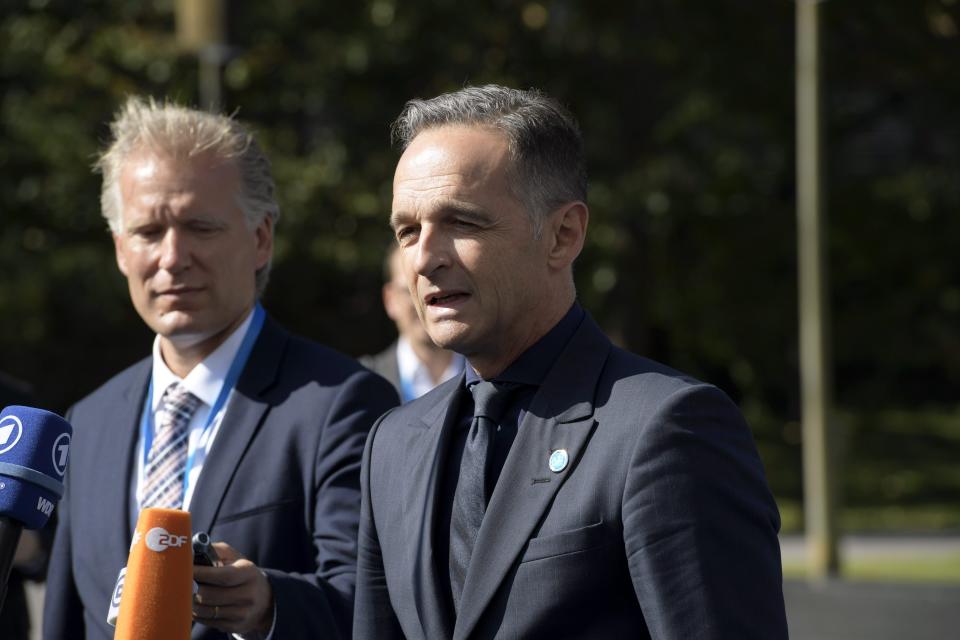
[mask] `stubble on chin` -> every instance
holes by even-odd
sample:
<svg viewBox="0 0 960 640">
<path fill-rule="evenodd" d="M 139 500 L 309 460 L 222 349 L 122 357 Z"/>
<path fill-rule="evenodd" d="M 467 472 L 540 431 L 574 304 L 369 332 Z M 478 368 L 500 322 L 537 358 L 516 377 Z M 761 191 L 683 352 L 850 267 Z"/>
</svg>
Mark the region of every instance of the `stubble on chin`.
<svg viewBox="0 0 960 640">
<path fill-rule="evenodd" d="M 460 326 L 456 326 L 450 321 L 442 321 L 430 327 L 427 333 L 428 337 L 437 346 L 444 349 L 460 353 L 464 345 L 466 327 Z M 449 323 L 446 327 L 443 325 Z"/>
</svg>

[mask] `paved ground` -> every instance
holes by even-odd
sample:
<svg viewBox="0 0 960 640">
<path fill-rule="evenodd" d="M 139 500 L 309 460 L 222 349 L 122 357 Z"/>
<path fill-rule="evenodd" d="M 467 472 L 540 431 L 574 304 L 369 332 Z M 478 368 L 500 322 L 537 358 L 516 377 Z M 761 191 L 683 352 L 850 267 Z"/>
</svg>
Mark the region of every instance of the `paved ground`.
<svg viewBox="0 0 960 640">
<path fill-rule="evenodd" d="M 788 580 L 784 586 L 791 640 L 950 640 L 960 638 L 960 584 L 903 584 L 836 580 L 823 582 Z M 840 547 L 841 556 L 853 562 L 874 558 L 893 560 L 900 558 L 923 559 L 952 556 L 960 553 L 960 535 L 917 535 L 913 536 L 849 535 L 843 538 Z M 785 536 L 780 540 L 784 564 L 802 565 L 806 552 L 803 536 Z"/>
<path fill-rule="evenodd" d="M 787 581 L 784 586 L 791 640 L 947 640 L 960 638 L 960 585 L 934 585 L 870 583 L 837 581 L 815 584 L 797 581 Z"/>
</svg>

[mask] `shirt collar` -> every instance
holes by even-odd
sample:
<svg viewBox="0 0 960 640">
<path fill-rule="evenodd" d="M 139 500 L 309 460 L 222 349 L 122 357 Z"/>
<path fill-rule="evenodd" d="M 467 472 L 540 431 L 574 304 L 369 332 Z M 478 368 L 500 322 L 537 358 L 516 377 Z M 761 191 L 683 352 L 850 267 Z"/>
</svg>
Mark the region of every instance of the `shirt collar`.
<svg viewBox="0 0 960 640">
<path fill-rule="evenodd" d="M 542 383 L 567 344 L 581 323 L 585 315 L 585 310 L 575 301 L 572 306 L 555 326 L 522 354 L 501 373 L 493 379 L 502 382 L 510 382 L 538 386 Z M 473 368 L 467 366 L 465 382 L 467 388 L 483 379 Z"/>
<path fill-rule="evenodd" d="M 417 379 L 418 374 L 422 374 L 425 370 L 424 366 L 417 357 L 413 349 L 406 337 L 400 336 L 397 341 L 397 347 L 396 352 L 400 377 L 403 380 L 407 380 L 412 381 Z"/>
<path fill-rule="evenodd" d="M 401 381 L 412 386 L 413 397 L 419 397 L 437 385 L 459 374 L 464 369 L 464 358 L 459 354 L 454 353 L 448 366 L 442 374 L 439 380 L 435 383 L 427 367 L 418 357 L 408 339 L 401 335 L 397 340 L 396 352 L 399 375 Z"/>
<path fill-rule="evenodd" d="M 153 347 L 153 386 L 152 411 L 156 411 L 166 388 L 174 382 L 179 382 L 191 393 L 196 396 L 209 407 L 213 406 L 217 399 L 232 363 L 238 352 L 244 337 L 252 322 L 252 309 L 241 324 L 229 335 L 225 341 L 196 366 L 182 379 L 171 371 L 164 362 L 160 352 L 160 335 L 156 336 Z"/>
</svg>

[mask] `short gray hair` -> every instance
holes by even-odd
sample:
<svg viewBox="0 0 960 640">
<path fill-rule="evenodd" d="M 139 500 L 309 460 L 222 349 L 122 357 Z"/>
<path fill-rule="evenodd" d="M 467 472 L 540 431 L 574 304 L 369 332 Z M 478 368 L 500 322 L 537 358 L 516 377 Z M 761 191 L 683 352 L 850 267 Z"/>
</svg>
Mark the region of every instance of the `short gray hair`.
<svg viewBox="0 0 960 640">
<path fill-rule="evenodd" d="M 536 234 L 540 235 L 544 218 L 557 207 L 568 202 L 587 201 L 587 176 L 579 127 L 571 113 L 556 100 L 535 89 L 521 90 L 491 84 L 478 87 L 468 87 L 427 100 L 417 99 L 408 101 L 392 128 L 393 139 L 404 150 L 424 130 L 449 125 L 460 125 L 492 128 L 506 137 L 512 159 L 509 183 L 514 196 L 525 204 Z"/>
<path fill-rule="evenodd" d="M 231 117 L 206 112 L 170 103 L 159 103 L 152 98 L 130 97 L 118 111 L 110 125 L 112 141 L 96 162 L 95 168 L 102 173 L 101 211 L 114 235 L 121 232 L 122 203 L 119 180 L 123 165 L 132 153 L 146 151 L 162 154 L 174 160 L 185 159 L 208 153 L 220 160 L 234 162 L 239 170 L 241 186 L 236 200 L 244 214 L 249 228 L 254 229 L 267 217 L 275 224 L 280 213 L 269 161 L 250 131 Z M 258 297 L 263 293 L 268 280 L 271 262 L 256 272 L 256 289 Z"/>
</svg>

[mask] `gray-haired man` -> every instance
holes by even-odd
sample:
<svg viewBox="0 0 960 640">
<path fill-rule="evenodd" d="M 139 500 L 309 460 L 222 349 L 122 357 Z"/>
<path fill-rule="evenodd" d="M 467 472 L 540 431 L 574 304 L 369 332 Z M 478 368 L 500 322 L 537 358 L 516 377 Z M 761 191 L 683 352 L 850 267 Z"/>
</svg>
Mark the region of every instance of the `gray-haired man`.
<svg viewBox="0 0 960 640">
<path fill-rule="evenodd" d="M 435 343 L 463 354 L 469 362 L 466 373 L 388 414 L 373 427 L 365 452 L 355 635 L 359 639 L 618 638 L 775 640 L 786 637 L 777 528 L 780 520 L 748 429 L 735 406 L 720 390 L 613 346 L 576 301 L 571 267 L 583 245 L 587 227 L 586 182 L 579 131 L 569 113 L 539 92 L 485 86 L 409 102 L 394 128 L 404 150 L 395 173 L 391 221 L 400 249 L 402 271 L 427 331 Z"/>
</svg>

